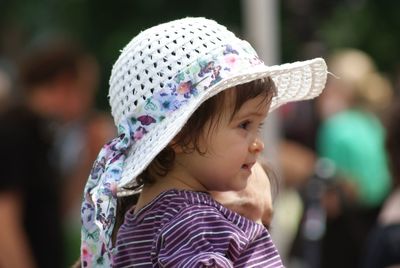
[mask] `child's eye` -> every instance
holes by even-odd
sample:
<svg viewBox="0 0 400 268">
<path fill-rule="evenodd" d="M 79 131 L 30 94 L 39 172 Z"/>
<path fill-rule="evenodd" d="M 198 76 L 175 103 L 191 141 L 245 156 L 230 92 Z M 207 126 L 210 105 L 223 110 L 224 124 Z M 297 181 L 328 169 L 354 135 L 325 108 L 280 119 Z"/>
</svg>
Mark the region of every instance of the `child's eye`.
<svg viewBox="0 0 400 268">
<path fill-rule="evenodd" d="M 248 128 L 250 124 L 250 121 L 245 121 L 239 124 L 239 128 L 245 129 L 249 129 Z"/>
</svg>

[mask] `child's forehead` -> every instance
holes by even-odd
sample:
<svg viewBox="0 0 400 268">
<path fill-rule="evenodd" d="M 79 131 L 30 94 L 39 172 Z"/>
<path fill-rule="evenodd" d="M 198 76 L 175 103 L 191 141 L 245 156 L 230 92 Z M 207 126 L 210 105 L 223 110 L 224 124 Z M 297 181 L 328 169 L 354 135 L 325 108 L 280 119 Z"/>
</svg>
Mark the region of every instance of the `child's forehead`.
<svg viewBox="0 0 400 268">
<path fill-rule="evenodd" d="M 222 103 L 220 103 L 221 107 L 221 112 L 226 115 L 231 119 L 242 117 L 251 114 L 262 116 L 266 115 L 269 106 L 268 103 L 268 98 L 263 94 L 248 99 L 241 104 L 240 107 L 235 107 L 237 106 L 238 88 L 234 87 L 231 88 L 219 93 L 224 95 Z"/>
<path fill-rule="evenodd" d="M 266 100 L 265 96 L 260 95 L 254 98 L 245 101 L 237 111 L 234 116 L 235 117 L 237 118 L 250 115 L 265 117 L 267 114 L 269 106 Z"/>
</svg>

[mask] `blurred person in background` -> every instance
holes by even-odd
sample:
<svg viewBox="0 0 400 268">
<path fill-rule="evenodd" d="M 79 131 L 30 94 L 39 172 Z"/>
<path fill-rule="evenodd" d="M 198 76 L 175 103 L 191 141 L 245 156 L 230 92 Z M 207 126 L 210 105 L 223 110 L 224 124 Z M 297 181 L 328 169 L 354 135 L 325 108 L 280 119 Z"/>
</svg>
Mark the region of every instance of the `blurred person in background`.
<svg viewBox="0 0 400 268">
<path fill-rule="evenodd" d="M 271 235 L 286 266 L 289 267 L 314 267 L 311 265 L 317 261 L 309 259 L 314 257 L 312 252 L 310 257 L 310 245 L 308 245 L 309 229 L 305 227 L 309 221 L 315 222 L 314 214 L 309 213 L 315 210 L 315 196 L 319 193 L 314 193 L 310 196 L 310 188 L 314 189 L 316 168 L 318 162 L 318 158 L 315 152 L 316 146 L 316 135 L 319 123 L 319 119 L 315 107 L 315 100 L 311 100 L 301 102 L 289 103 L 281 107 L 278 112 L 281 126 L 282 136 L 278 146 L 278 157 L 280 181 L 279 193 L 274 201 L 274 217 L 272 222 Z M 326 55 L 326 48 L 322 43 L 314 42 L 310 42 L 306 44 L 301 52 L 301 57 L 306 58 L 318 57 Z M 312 228 L 312 235 L 314 240 L 317 234 L 321 235 L 321 230 L 317 228 Z M 312 244 L 311 247 L 316 248 Z"/>
<path fill-rule="evenodd" d="M 0 148 L 1 154 L 0 159 L 2 174 L 0 182 L 0 267 L 26 268 L 35 267 L 64 267 L 63 244 L 61 222 L 61 193 L 62 187 L 57 163 L 58 153 L 54 148 L 54 138 L 57 130 L 60 125 L 76 119 L 81 112 L 81 84 L 78 74 L 79 63 L 82 57 L 82 51 L 78 46 L 69 41 L 58 39 L 45 39 L 31 45 L 21 59 L 19 71 L 23 98 L 19 103 L 2 112 L 0 120 Z"/>
<path fill-rule="evenodd" d="M 95 57 L 86 51 L 79 61 L 78 68 L 78 76 L 80 83 L 80 96 L 81 104 L 76 119 L 65 124 L 61 127 L 56 138 L 56 148 L 60 156 L 60 174 L 64 184 L 62 198 L 63 225 L 65 241 L 66 263 L 70 264 L 74 262 L 79 254 L 81 221 L 80 218 L 80 208 L 82 197 L 82 192 L 93 162 L 102 146 L 116 135 L 116 130 L 111 117 L 104 112 L 95 109 L 94 102 L 98 88 L 99 80 L 99 68 L 98 63 Z"/>
<path fill-rule="evenodd" d="M 375 221 L 380 208 L 390 189 L 390 178 L 384 146 L 384 129 L 379 118 L 391 100 L 392 92 L 390 85 L 377 71 L 371 58 L 363 52 L 352 49 L 337 52 L 331 56 L 328 65 L 331 72 L 339 77 L 339 80 L 331 77 L 328 81 L 326 90 L 317 101 L 318 110 L 322 120 L 317 137 L 317 150 L 320 156 L 332 162 L 336 170 L 335 181 L 336 192 L 330 191 L 323 199 L 327 215 L 327 229 L 324 239 L 322 253 L 322 267 L 358 267 L 360 263 L 361 250 L 365 242 L 365 238 Z"/>
<path fill-rule="evenodd" d="M 298 257 L 302 252 L 292 254 L 296 249 L 297 237 L 301 231 L 301 225 L 308 208 L 308 204 L 303 200 L 302 191 L 309 183 L 314 172 L 314 168 L 316 161 L 315 153 L 308 147 L 298 141 L 288 139 L 284 139 L 279 143 L 278 150 L 281 180 L 279 192 L 274 203 L 274 217 L 272 221 L 271 235 L 285 264 L 288 268 L 300 261 Z M 299 250 L 303 251 L 305 245 L 301 245 Z"/>
<path fill-rule="evenodd" d="M 363 262 L 363 268 L 376 268 L 391 267 L 395 265 L 400 265 L 400 138 L 400 99 L 398 98 L 393 104 L 389 115 L 387 124 L 386 147 L 388 155 L 389 164 L 392 176 L 392 183 L 393 187 L 391 192 L 387 199 L 386 199 L 378 218 L 377 224 L 370 234 L 367 244 L 365 258 Z"/>
</svg>

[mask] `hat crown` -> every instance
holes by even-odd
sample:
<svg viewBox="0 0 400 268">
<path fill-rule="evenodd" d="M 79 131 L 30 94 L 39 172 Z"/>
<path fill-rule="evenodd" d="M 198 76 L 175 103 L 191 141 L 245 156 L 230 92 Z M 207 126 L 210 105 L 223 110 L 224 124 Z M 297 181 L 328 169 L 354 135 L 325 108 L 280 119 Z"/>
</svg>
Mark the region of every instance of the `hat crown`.
<svg viewBox="0 0 400 268">
<path fill-rule="evenodd" d="M 114 66 L 111 74 L 109 95 L 112 115 L 117 126 L 121 121 L 134 115 L 136 108 L 152 96 L 154 92 L 159 90 L 166 86 L 180 71 L 195 61 L 205 56 L 210 52 L 232 42 L 236 43 L 242 41 L 224 27 L 212 20 L 201 18 L 186 18 L 158 25 L 148 29 L 142 32 L 132 39 L 124 49 Z"/>
</svg>

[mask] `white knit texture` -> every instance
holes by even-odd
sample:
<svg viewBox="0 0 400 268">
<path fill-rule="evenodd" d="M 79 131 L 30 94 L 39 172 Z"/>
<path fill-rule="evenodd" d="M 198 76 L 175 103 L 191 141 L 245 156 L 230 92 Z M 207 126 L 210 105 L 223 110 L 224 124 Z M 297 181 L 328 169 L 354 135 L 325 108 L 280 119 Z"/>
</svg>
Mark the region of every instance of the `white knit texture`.
<svg viewBox="0 0 400 268">
<path fill-rule="evenodd" d="M 229 31 L 224 26 L 220 25 L 213 21 L 200 18 L 187 18 L 159 25 L 146 30 L 142 32 L 131 41 L 123 50 L 119 58 L 113 68 L 110 83 L 110 90 L 109 95 L 112 112 L 116 125 L 124 118 L 134 113 L 134 108 L 147 98 L 152 95 L 152 91 L 156 88 L 162 87 L 178 73 L 178 71 L 217 48 L 232 41 L 238 42 L 239 40 Z"/>
</svg>

